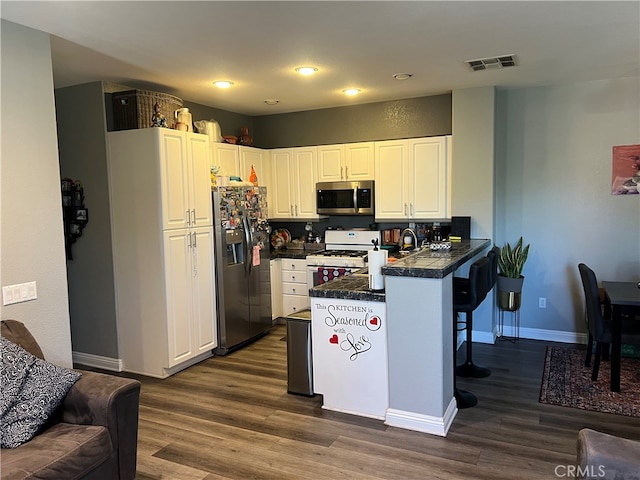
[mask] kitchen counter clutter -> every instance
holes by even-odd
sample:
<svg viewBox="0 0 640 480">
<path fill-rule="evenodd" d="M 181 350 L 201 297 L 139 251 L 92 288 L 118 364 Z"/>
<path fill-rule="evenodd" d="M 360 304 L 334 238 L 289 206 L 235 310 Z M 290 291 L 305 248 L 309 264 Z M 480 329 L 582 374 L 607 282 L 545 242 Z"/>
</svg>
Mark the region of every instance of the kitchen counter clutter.
<svg viewBox="0 0 640 480">
<path fill-rule="evenodd" d="M 448 251 L 434 251 L 426 249 L 399 259 L 392 264 L 388 264 L 382 268 L 382 274 L 389 276 L 415 277 L 434 278 L 443 278 L 454 271 L 460 266 L 477 254 L 477 252 L 489 246 L 491 242 L 487 239 L 472 239 L 452 243 L 452 248 Z"/>
</svg>

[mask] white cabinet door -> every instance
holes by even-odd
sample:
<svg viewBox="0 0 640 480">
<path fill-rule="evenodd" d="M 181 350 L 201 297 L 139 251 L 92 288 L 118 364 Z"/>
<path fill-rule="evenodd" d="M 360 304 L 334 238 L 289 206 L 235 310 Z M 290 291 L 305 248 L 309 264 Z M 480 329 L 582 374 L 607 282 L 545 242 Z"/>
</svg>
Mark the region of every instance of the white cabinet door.
<svg viewBox="0 0 640 480">
<path fill-rule="evenodd" d="M 294 212 L 294 217 L 311 218 L 317 218 L 318 216 L 316 209 L 316 179 L 317 157 L 317 147 L 301 147 L 292 149 L 292 160 L 294 163 L 295 179 L 294 188 L 295 195 Z"/>
<path fill-rule="evenodd" d="M 445 137 L 432 137 L 434 138 L 413 139 L 409 141 L 410 161 L 408 183 L 410 211 L 410 218 L 444 218 L 447 214 L 447 164 L 446 141 Z"/>
<path fill-rule="evenodd" d="M 344 144 L 344 180 L 371 180 L 375 178 L 374 171 L 374 142 L 364 142 L 360 143 Z"/>
<path fill-rule="evenodd" d="M 190 226 L 211 226 L 213 221 L 210 173 L 209 144 L 208 137 L 203 135 L 191 134 L 187 134 L 187 157 L 189 161 L 189 187 L 187 190 L 190 196 L 191 218 Z"/>
<path fill-rule="evenodd" d="M 191 281 L 192 271 L 190 258 L 191 254 L 191 234 L 188 229 L 182 230 L 170 230 L 164 232 L 164 251 L 168 346 L 168 367 L 172 367 L 194 356 L 193 345 L 193 329 L 191 319 L 192 293 Z M 140 335 L 154 335 L 154 332 L 141 332 Z"/>
<path fill-rule="evenodd" d="M 188 186 L 189 182 L 189 167 L 187 159 L 187 151 L 185 143 L 185 134 L 180 131 L 175 131 L 168 129 L 161 129 L 160 134 L 159 151 L 160 155 L 162 203 L 163 229 L 184 228 L 188 226 L 190 219 L 191 211 Z"/>
<path fill-rule="evenodd" d="M 344 179 L 344 145 L 325 145 L 317 147 L 318 167 L 318 182 L 339 181 Z"/>
<path fill-rule="evenodd" d="M 318 182 L 329 181 L 343 181 L 370 180 L 374 179 L 374 142 L 362 142 L 360 143 L 355 143 L 332 145 L 318 146 Z"/>
<path fill-rule="evenodd" d="M 446 218 L 449 212 L 450 199 L 448 161 L 449 154 L 447 146 L 449 141 L 447 137 L 430 137 L 417 139 L 375 142 L 375 175 L 376 219 L 410 219 L 421 220 Z"/>
<path fill-rule="evenodd" d="M 193 343 L 193 349 L 196 355 L 211 350 L 217 346 L 216 298 L 211 292 L 215 292 L 215 277 L 213 241 L 213 227 L 191 229 L 191 238 L 192 306 L 192 326 L 194 334 Z"/>
<path fill-rule="evenodd" d="M 273 194 L 270 195 L 270 199 L 273 206 L 272 215 L 275 218 L 290 218 L 294 216 L 294 176 L 291 162 L 292 154 L 291 149 L 279 149 L 272 151 L 271 158 Z"/>
<path fill-rule="evenodd" d="M 259 185 L 265 185 L 266 175 L 263 158 L 264 156 L 264 151 L 256 148 L 244 146 L 239 146 L 240 160 L 240 176 L 243 181 L 250 181 L 251 167 L 253 165 L 257 176 Z"/>
<path fill-rule="evenodd" d="M 239 150 L 237 145 L 221 143 L 214 143 L 212 148 L 213 152 L 213 164 L 219 167 L 219 175 L 226 176 L 240 176 L 239 154 Z"/>
<path fill-rule="evenodd" d="M 375 215 L 376 219 L 401 219 L 408 216 L 408 206 L 406 186 L 405 180 L 408 174 L 408 146 L 406 140 L 375 142 Z"/>
</svg>

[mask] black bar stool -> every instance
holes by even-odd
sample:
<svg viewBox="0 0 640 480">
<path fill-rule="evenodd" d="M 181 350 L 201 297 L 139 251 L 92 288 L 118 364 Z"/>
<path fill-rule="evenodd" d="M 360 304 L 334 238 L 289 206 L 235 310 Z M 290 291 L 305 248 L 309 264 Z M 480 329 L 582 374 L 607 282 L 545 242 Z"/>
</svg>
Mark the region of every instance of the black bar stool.
<svg viewBox="0 0 640 480">
<path fill-rule="evenodd" d="M 454 376 L 459 375 L 458 370 L 462 367 L 470 370 L 475 375 L 467 375 L 482 377 L 490 375 L 490 370 L 474 365 L 471 361 L 471 343 L 472 313 L 483 301 L 490 289 L 492 263 L 490 257 L 486 256 L 475 261 L 470 267 L 468 279 L 454 277 L 453 294 L 454 332 L 457 332 L 457 318 L 459 313 L 465 313 L 467 334 L 467 362 L 456 369 Z M 458 408 L 467 408 L 475 405 L 477 400 L 473 394 L 459 390 L 455 387 L 456 383 L 454 377 L 454 387 Z M 456 336 L 454 333 L 454 365 L 456 364 L 457 350 Z"/>
<path fill-rule="evenodd" d="M 462 364 L 456 366 L 456 375 L 463 377 L 483 378 L 488 376 L 492 373 L 489 369 L 475 365 L 472 358 L 472 330 L 473 326 L 472 315 L 473 310 L 482 302 L 488 293 L 494 286 L 497 280 L 498 256 L 500 251 L 499 247 L 495 246 L 488 253 L 486 258 L 490 264 L 486 267 L 486 283 L 477 284 L 476 289 L 481 288 L 475 292 L 471 292 L 471 271 L 469 278 L 454 277 L 454 308 L 456 327 L 457 331 L 462 331 L 458 323 L 464 323 L 466 332 L 466 361 Z M 457 315 L 461 312 L 465 312 L 465 322 L 458 322 Z M 456 304 L 461 305 L 456 310 Z M 456 298 L 456 291 L 458 295 Z"/>
</svg>

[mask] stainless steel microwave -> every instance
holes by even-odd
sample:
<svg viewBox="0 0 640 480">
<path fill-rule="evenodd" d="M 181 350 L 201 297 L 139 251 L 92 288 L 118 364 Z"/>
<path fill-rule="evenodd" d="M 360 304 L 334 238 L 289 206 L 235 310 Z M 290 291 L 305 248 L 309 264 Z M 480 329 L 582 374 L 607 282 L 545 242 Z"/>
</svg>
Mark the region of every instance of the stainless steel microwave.
<svg viewBox="0 0 640 480">
<path fill-rule="evenodd" d="M 349 181 L 327 182 L 320 182 L 316 184 L 316 197 L 317 213 L 323 215 L 374 215 L 374 181 Z"/>
</svg>

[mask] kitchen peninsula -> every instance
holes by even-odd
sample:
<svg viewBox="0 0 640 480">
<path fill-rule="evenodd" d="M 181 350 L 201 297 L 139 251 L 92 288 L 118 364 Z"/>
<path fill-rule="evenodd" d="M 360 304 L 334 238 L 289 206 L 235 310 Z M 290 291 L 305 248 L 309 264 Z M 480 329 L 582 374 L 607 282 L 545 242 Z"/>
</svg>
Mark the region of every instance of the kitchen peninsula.
<svg viewBox="0 0 640 480">
<path fill-rule="evenodd" d="M 384 315 L 376 315 L 387 336 L 386 363 L 388 390 L 388 404 L 384 414 L 385 424 L 442 436 L 446 435 L 457 411 L 453 390 L 453 331 L 452 280 L 454 271 L 490 246 L 491 241 L 487 239 L 472 239 L 454 243 L 450 252 L 422 250 L 383 267 L 382 272 L 385 276 L 385 293 L 372 292 L 368 288 L 368 275 L 357 273 L 310 289 L 312 308 L 312 323 L 324 321 L 326 310 L 322 307 L 327 298 L 341 302 L 352 302 L 367 309 L 369 305 L 385 305 Z M 329 368 L 336 374 L 340 372 L 340 365 L 328 364 L 327 359 L 319 358 L 315 344 L 323 339 L 314 338 L 314 368 Z M 342 391 L 345 396 L 360 395 L 359 391 L 345 387 Z M 337 336 L 349 334 L 348 327 L 343 326 Z M 370 315 L 362 320 L 370 321 Z"/>
</svg>

